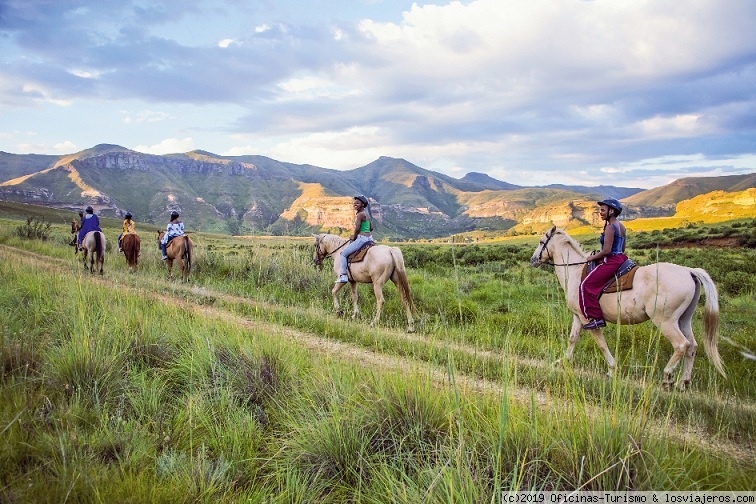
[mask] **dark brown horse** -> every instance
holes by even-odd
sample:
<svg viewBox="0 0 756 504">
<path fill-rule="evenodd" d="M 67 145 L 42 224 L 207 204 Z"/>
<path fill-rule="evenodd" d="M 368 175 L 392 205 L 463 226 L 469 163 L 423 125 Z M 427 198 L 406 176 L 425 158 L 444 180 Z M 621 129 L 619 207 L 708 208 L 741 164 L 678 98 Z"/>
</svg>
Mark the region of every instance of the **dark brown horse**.
<svg viewBox="0 0 756 504">
<path fill-rule="evenodd" d="M 172 238 L 166 247 L 167 257 L 166 261 L 168 268 L 169 277 L 173 278 L 172 272 L 173 262 L 177 261 L 181 270 L 181 276 L 183 281 L 187 281 L 191 270 L 193 248 L 193 244 L 189 236 L 184 235 Z M 158 246 L 166 232 L 163 231 L 158 231 Z"/>
<path fill-rule="evenodd" d="M 130 272 L 136 271 L 138 264 L 138 259 L 140 252 L 141 240 L 138 234 L 134 233 L 127 233 L 122 236 L 121 243 L 121 247 L 126 258 L 126 261 Z"/>
</svg>

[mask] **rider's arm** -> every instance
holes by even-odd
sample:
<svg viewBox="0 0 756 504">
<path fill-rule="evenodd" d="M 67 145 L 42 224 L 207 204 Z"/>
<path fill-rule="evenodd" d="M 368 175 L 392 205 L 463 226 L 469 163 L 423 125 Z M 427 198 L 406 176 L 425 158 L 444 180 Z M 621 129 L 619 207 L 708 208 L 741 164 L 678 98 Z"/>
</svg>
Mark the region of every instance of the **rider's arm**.
<svg viewBox="0 0 756 504">
<path fill-rule="evenodd" d="M 611 250 L 615 235 L 615 231 L 614 226 L 607 226 L 604 230 L 604 241 L 602 249 L 598 252 L 587 257 L 587 261 L 592 261 L 600 259 L 611 254 Z"/>
</svg>

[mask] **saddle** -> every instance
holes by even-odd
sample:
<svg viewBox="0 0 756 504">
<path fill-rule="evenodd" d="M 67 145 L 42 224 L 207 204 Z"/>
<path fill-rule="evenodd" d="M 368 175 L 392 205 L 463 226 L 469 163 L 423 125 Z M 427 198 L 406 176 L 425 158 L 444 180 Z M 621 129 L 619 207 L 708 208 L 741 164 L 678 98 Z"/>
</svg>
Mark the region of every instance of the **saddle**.
<svg viewBox="0 0 756 504">
<path fill-rule="evenodd" d="M 375 243 L 373 242 L 366 242 L 362 247 L 348 256 L 347 257 L 347 262 L 348 264 L 360 262 L 365 258 L 365 256 L 371 246 L 372 247 Z"/>
<path fill-rule="evenodd" d="M 602 290 L 602 293 L 615 293 L 633 288 L 633 282 L 635 274 L 639 266 L 631 259 L 627 259 L 620 267 L 615 274 L 607 283 Z M 588 274 L 598 265 L 598 261 L 591 261 L 584 266 L 581 277 L 581 283 Z"/>
</svg>

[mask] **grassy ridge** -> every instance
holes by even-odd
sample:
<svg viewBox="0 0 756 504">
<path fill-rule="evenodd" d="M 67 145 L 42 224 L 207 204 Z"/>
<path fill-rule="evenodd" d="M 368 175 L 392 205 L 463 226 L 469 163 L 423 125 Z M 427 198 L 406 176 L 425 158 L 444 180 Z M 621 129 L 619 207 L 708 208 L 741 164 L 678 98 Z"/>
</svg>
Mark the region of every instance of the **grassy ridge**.
<svg viewBox="0 0 756 504">
<path fill-rule="evenodd" d="M 386 321 L 378 330 L 332 317 L 327 292 L 333 274 L 310 267 L 311 244 L 298 240 L 254 241 L 199 235 L 192 285 L 165 283 L 163 266 L 148 243 L 143 249 L 140 273 L 128 276 L 123 259 L 109 254 L 104 281 L 84 275 L 65 244 L 71 235 L 56 229 L 46 242 L 18 240 L 6 220 L 0 223 L 0 242 L 13 247 L 0 249 L 0 282 L 12 287 L 1 292 L 3 377 L 0 427 L 5 447 L 0 462 L 4 500 L 34 501 L 93 500 L 169 501 L 181 494 L 187 500 L 233 502 L 271 497 L 278 502 L 339 502 L 434 501 L 495 502 L 500 488 L 748 489 L 754 469 L 753 455 L 753 364 L 743 360 L 735 347 L 720 346 L 731 379 L 721 380 L 702 355 L 695 364 L 695 392 L 684 395 L 659 391 L 660 370 L 670 350 L 646 324 L 607 334 L 621 371 L 613 381 L 599 376 L 604 364 L 591 342 L 580 342 L 574 366 L 549 367 L 562 351 L 569 318 L 553 274 L 522 265 L 526 247 L 498 250 L 499 258 L 480 261 L 456 248 L 449 264 L 413 265 L 410 280 L 422 319 L 422 335 L 406 337 L 396 292 L 387 286 Z M 737 342 L 753 347 L 753 293 L 722 293 L 723 326 Z M 735 440 L 744 454 L 712 451 L 675 431 L 687 423 L 707 439 Z M 364 289 L 361 307 L 366 316 L 373 310 L 372 297 Z M 659 427 L 668 421 L 674 427 L 666 432 Z M 474 392 L 485 383 L 489 393 Z"/>
</svg>

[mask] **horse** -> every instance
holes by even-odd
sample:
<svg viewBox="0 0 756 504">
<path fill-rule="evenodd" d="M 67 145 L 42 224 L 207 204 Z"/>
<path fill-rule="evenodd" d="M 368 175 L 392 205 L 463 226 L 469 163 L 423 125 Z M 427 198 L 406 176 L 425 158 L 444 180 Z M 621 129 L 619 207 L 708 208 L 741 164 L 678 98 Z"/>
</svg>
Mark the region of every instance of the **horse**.
<svg viewBox="0 0 756 504">
<path fill-rule="evenodd" d="M 382 245 L 372 245 L 361 262 L 349 264 L 349 275 L 353 310 L 352 319 L 356 318 L 359 312 L 358 305 L 358 283 L 372 283 L 374 294 L 376 298 L 376 311 L 370 327 L 377 325 L 380 319 L 384 302 L 383 289 L 384 284 L 390 279 L 396 286 L 406 313 L 408 324 L 407 332 L 415 332 L 413 314 L 415 308 L 411 295 L 402 254 L 399 248 Z M 313 235 L 315 239 L 313 256 L 313 260 L 316 265 L 320 265 L 324 259 L 337 253 L 349 240 L 330 234 Z M 336 283 L 331 291 L 333 299 L 334 308 L 340 316 L 344 313 L 340 308 L 337 294 L 346 283 Z M 334 273 L 338 274 L 340 256 L 334 256 Z"/>
<path fill-rule="evenodd" d="M 75 256 L 78 252 L 77 241 L 78 233 L 81 228 L 81 223 L 71 219 L 71 232 L 74 236 L 72 241 L 68 244 L 74 247 L 75 251 Z"/>
<path fill-rule="evenodd" d="M 138 264 L 138 260 L 141 244 L 141 240 L 138 234 L 134 233 L 125 233 L 121 239 L 121 247 L 125 256 L 130 273 L 136 271 Z"/>
<path fill-rule="evenodd" d="M 168 259 L 166 260 L 168 268 L 169 277 L 173 279 L 172 270 L 174 260 L 178 262 L 181 272 L 182 281 L 188 281 L 189 275 L 191 271 L 193 247 L 193 243 L 187 235 L 173 237 L 169 242 L 166 248 Z M 158 246 L 166 232 L 163 231 L 158 231 Z"/>
<path fill-rule="evenodd" d="M 682 391 L 691 384 L 692 371 L 698 345 L 693 334 L 691 323 L 702 289 L 706 298 L 703 321 L 704 348 L 709 359 L 719 373 L 727 377 L 718 350 L 719 299 L 716 287 L 708 273 L 704 269 L 687 267 L 670 263 L 663 262 L 639 267 L 635 275 L 632 288 L 623 292 L 605 293 L 600 297 L 600 305 L 607 322 L 634 325 L 650 319 L 673 346 L 673 354 L 664 369 L 662 385 L 666 389 L 671 389 L 673 385 L 672 373 L 683 360 L 682 374 L 678 386 Z M 553 265 L 559 282 L 566 295 L 567 306 L 573 314 L 573 322 L 564 359 L 571 359 L 583 325 L 586 321 L 580 309 L 579 296 L 582 269 L 588 255 L 566 232 L 555 227 L 544 234 L 530 260 L 531 266 L 538 267 L 543 264 Z M 602 331 L 598 328 L 590 330 L 608 365 L 610 377 L 615 367 L 616 363 L 605 341 Z"/>
<path fill-rule="evenodd" d="M 89 231 L 84 237 L 80 248 L 83 252 L 83 261 L 85 269 L 87 268 L 87 259 L 89 256 L 90 264 L 89 269 L 91 273 L 95 273 L 95 265 L 99 266 L 99 273 L 103 275 L 104 257 L 104 253 L 106 249 L 106 242 L 104 234 L 100 231 Z"/>
</svg>

